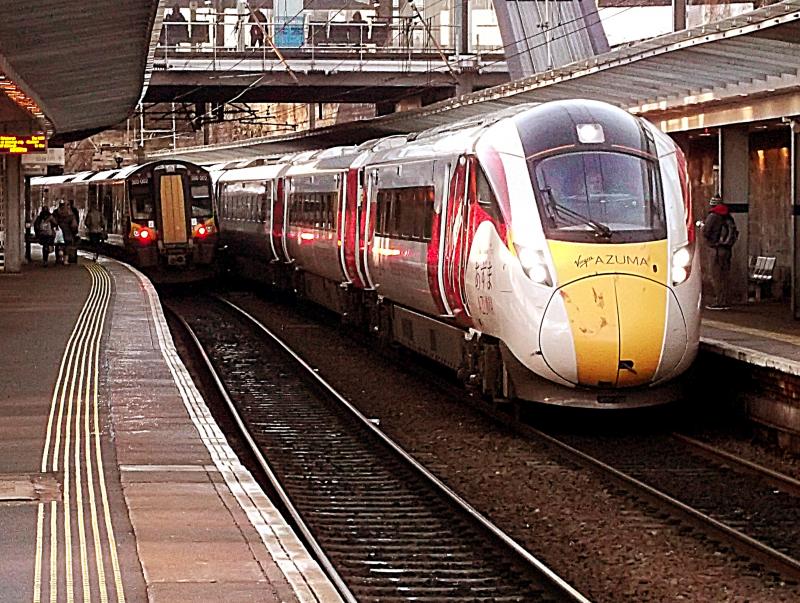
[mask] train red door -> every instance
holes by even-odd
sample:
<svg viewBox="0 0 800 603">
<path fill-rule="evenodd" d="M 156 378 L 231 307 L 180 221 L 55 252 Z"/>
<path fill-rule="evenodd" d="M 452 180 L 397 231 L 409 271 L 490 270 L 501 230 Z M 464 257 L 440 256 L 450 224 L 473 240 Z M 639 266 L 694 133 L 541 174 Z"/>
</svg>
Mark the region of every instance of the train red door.
<svg viewBox="0 0 800 603">
<path fill-rule="evenodd" d="M 441 277 L 439 289 L 443 298 L 445 310 L 457 319 L 460 323 L 469 324 L 465 301 L 464 284 L 464 272 L 467 232 L 467 216 L 468 206 L 466 196 L 466 183 L 468 174 L 466 158 L 462 156 L 458 159 L 449 182 L 446 201 L 439 214 L 439 219 L 444 222 L 440 226 L 440 236 L 438 258 L 438 272 Z"/>
<path fill-rule="evenodd" d="M 188 239 L 186 224 L 186 210 L 184 197 L 183 176 L 177 175 L 161 175 L 160 180 L 160 199 L 162 226 L 162 239 L 165 244 L 187 243 Z"/>
<path fill-rule="evenodd" d="M 361 256 L 359 252 L 360 248 L 361 232 L 359 214 L 363 188 L 363 180 L 364 170 L 350 169 L 347 173 L 342 197 L 344 201 L 343 208 L 340 214 L 340 224 L 338 236 L 341 244 L 342 256 L 342 261 L 345 279 L 359 288 L 363 288 L 364 284 L 360 262 Z"/>
<path fill-rule="evenodd" d="M 358 265 L 365 289 L 373 289 L 374 285 L 369 268 L 369 255 L 374 235 L 375 226 L 374 215 L 375 193 L 375 184 L 377 176 L 377 170 L 365 174 L 365 184 L 362 188 L 361 205 L 359 215 L 358 234 L 356 242 L 356 247 L 358 251 Z"/>
<path fill-rule="evenodd" d="M 286 213 L 285 208 L 285 179 L 280 177 L 272 187 L 272 197 L 273 203 L 271 215 L 271 241 L 272 249 L 277 259 L 285 262 L 289 262 L 289 255 L 286 247 L 284 238 Z"/>
<path fill-rule="evenodd" d="M 465 319 L 464 265 L 467 230 L 467 218 L 468 206 L 466 193 L 468 173 L 466 157 L 461 156 L 458 161 L 451 183 L 448 197 L 447 218 L 445 233 L 444 274 L 445 290 L 450 308 L 455 316 L 460 319 Z"/>
</svg>

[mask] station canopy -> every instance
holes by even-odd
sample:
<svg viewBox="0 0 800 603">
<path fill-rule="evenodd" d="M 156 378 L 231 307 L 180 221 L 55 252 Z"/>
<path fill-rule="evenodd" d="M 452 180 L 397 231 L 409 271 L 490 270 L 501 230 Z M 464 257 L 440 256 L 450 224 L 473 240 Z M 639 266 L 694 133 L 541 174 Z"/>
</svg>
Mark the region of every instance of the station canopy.
<svg viewBox="0 0 800 603">
<path fill-rule="evenodd" d="M 178 157 L 202 163 L 229 161 L 334 145 L 356 144 L 375 137 L 412 132 L 482 115 L 516 104 L 575 98 L 585 98 L 605 101 L 646 117 L 667 131 L 675 131 L 800 114 L 800 0 L 788 0 L 727 19 L 616 48 L 609 52 L 530 77 L 420 108 L 380 117 L 303 132 L 215 145 L 157 152 L 152 157 Z"/>
<path fill-rule="evenodd" d="M 58 142 L 77 140 L 117 124 L 126 118 L 139 100 L 154 48 L 153 30 L 157 19 L 159 0 L 0 0 L 0 77 L 9 86 L 24 93 L 23 97 L 34 102 L 25 108 L 38 119 L 44 131 L 54 135 Z"/>
</svg>

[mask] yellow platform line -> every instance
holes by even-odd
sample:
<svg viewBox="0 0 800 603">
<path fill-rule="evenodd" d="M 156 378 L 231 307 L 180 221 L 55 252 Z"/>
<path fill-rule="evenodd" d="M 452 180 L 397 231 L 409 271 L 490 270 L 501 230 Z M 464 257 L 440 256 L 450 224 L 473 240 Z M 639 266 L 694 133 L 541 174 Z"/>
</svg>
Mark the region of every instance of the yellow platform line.
<svg viewBox="0 0 800 603">
<path fill-rule="evenodd" d="M 108 603 L 108 594 L 107 590 L 104 557 L 102 551 L 101 536 L 98 519 L 92 456 L 91 408 L 92 388 L 97 392 L 98 384 L 98 376 L 97 363 L 92 364 L 93 360 L 98 354 L 100 339 L 102 335 L 102 321 L 96 321 L 95 329 L 91 342 L 89 352 L 90 369 L 91 373 L 86 381 L 86 386 L 84 392 L 84 429 L 86 434 L 84 455 L 86 460 L 91 524 L 93 537 L 95 566 L 101 603 Z M 95 434 L 99 436 L 100 426 L 98 418 L 95 414 L 94 426 Z M 101 311 L 101 316 L 105 316 L 105 308 Z"/>
<path fill-rule="evenodd" d="M 110 296 L 110 279 L 106 271 L 98 268 L 100 272 L 99 276 L 103 289 L 108 295 L 104 296 L 105 304 L 100 313 L 100 320 L 96 321 L 89 349 L 90 377 L 86 382 L 84 402 L 84 427 L 86 434 L 85 446 L 86 470 L 89 493 L 89 503 L 94 541 L 94 559 L 97 576 L 97 581 L 100 588 L 100 603 L 108 603 L 108 589 L 106 585 L 106 576 L 100 532 L 100 527 L 97 516 L 97 498 L 95 494 L 95 487 L 92 454 L 92 432 L 90 419 L 94 417 L 94 434 L 99 443 L 100 431 L 99 413 L 97 408 L 99 372 L 98 360 L 106 310 Z M 97 468 L 98 474 L 102 469 L 98 464 Z M 116 543 L 113 550 L 116 552 Z"/>
<path fill-rule="evenodd" d="M 53 428 L 56 408 L 59 408 L 58 430 L 60 433 L 61 421 L 61 413 L 63 409 L 63 398 L 65 385 L 64 376 L 69 372 L 74 354 L 76 340 L 83 330 L 92 307 L 96 301 L 96 288 L 92 285 L 90 292 L 69 338 L 59 366 L 59 370 L 51 401 L 45 441 L 42 454 L 41 471 L 46 472 L 50 453 Z M 42 594 L 41 589 L 42 585 L 41 581 L 44 541 L 44 521 L 37 522 L 37 531 L 33 597 L 34 603 L 40 603 Z M 51 535 L 50 557 L 51 574 L 50 585 L 50 599 L 53 603 L 57 602 L 57 593 L 58 583 L 55 571 L 57 560 L 57 543 Z M 53 501 L 50 505 L 51 511 L 51 534 L 55 534 L 57 504 Z M 40 504 L 40 510 L 43 521 L 44 515 L 44 507 Z M 57 471 L 57 457 L 54 461 L 53 471 Z"/>
<path fill-rule="evenodd" d="M 50 571 L 50 599 L 51 603 L 57 603 L 58 589 L 57 544 L 58 544 L 56 536 L 57 532 L 57 521 L 58 517 L 57 513 L 58 509 L 56 501 L 51 501 L 50 506 L 51 513 L 50 522 L 50 550 L 51 554 Z"/>
<path fill-rule="evenodd" d="M 90 514 L 97 587 L 102 603 L 107 603 L 108 595 L 102 537 L 97 501 L 97 486 L 100 491 L 108 550 L 114 576 L 117 602 L 124 603 L 125 598 L 102 460 L 101 427 L 99 416 L 99 360 L 100 346 L 111 295 L 111 277 L 100 265 L 86 266 L 92 277 L 90 292 L 69 339 L 59 367 L 58 376 L 52 397 L 42 458 L 42 470 L 46 471 L 52 454 L 52 471 L 64 471 L 63 513 L 65 601 L 72 603 L 76 597 L 73 570 L 73 520 L 71 508 L 74 493 L 84 603 L 91 601 L 93 584 L 90 570 L 85 515 L 87 508 Z M 62 600 L 59 596 L 58 557 L 58 505 L 54 500 L 50 505 L 49 533 L 50 537 L 50 602 L 57 603 Z M 42 598 L 45 531 L 46 527 L 44 503 L 37 508 L 37 534 L 34 575 L 33 603 L 40 603 Z"/>
<path fill-rule="evenodd" d="M 95 349 L 94 362 L 93 412 L 96 428 L 94 433 L 96 464 L 98 472 L 98 482 L 100 487 L 104 518 L 113 573 L 118 603 L 125 603 L 125 597 L 118 556 L 116 540 L 111 517 L 102 457 L 101 443 L 99 433 L 98 406 L 99 408 L 98 391 L 99 357 L 99 345 Z M 98 340 L 103 331 L 107 314 L 107 308 L 110 301 L 110 291 L 111 279 L 107 272 L 101 268 L 108 292 L 101 317 L 99 329 Z"/>
<path fill-rule="evenodd" d="M 69 365 L 71 369 L 66 407 L 66 415 L 63 460 L 63 473 L 64 477 L 63 504 L 64 523 L 63 528 L 65 548 L 65 560 L 66 602 L 73 603 L 75 595 L 73 569 L 74 565 L 73 556 L 72 511 L 71 507 L 72 495 L 72 474 L 73 468 L 70 461 L 70 452 L 73 448 L 72 438 L 73 413 L 75 404 L 74 395 L 79 361 L 84 345 L 86 334 L 84 329 L 75 349 L 75 357 L 70 359 Z M 81 510 L 80 508 L 75 511 L 80 522 Z M 93 275 L 92 287 L 96 287 L 96 280 Z M 76 479 L 76 487 L 79 487 L 79 475 Z M 67 387 L 65 382 L 62 398 Z M 90 325 L 88 319 L 85 326 Z M 56 457 L 60 451 L 56 449 Z M 84 602 L 86 594 L 84 591 Z"/>
<path fill-rule="evenodd" d="M 78 525 L 79 547 L 83 598 L 84 602 L 91 601 L 91 592 L 89 580 L 88 557 L 84 516 L 83 485 L 81 445 L 82 393 L 84 385 L 87 352 L 86 345 L 88 338 L 92 336 L 89 332 L 83 342 L 82 353 L 80 357 L 80 369 L 78 373 L 77 391 L 74 399 L 75 405 L 75 416 L 74 431 L 75 435 L 73 465 L 74 463 L 75 483 L 76 515 Z M 72 390 L 70 394 L 72 400 Z"/>
</svg>

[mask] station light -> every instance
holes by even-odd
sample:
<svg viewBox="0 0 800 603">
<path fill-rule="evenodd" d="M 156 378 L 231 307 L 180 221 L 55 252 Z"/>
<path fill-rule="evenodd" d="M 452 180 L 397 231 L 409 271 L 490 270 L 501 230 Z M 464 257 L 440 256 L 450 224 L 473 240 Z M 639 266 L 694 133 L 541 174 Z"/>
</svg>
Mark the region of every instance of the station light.
<svg viewBox="0 0 800 603">
<path fill-rule="evenodd" d="M 29 96 L 4 72 L 0 71 L 0 93 L 9 98 L 12 102 L 35 118 L 41 121 L 45 126 L 48 135 L 52 135 L 52 125 L 38 104 Z"/>
</svg>

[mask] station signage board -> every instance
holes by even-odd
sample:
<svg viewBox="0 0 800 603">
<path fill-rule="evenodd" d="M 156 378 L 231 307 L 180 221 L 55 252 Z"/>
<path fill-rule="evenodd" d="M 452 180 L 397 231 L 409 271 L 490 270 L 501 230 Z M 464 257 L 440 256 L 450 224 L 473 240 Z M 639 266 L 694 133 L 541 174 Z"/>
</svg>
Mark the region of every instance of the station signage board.
<svg viewBox="0 0 800 603">
<path fill-rule="evenodd" d="M 26 166 L 37 165 L 55 165 L 64 166 L 65 162 L 65 153 L 64 148 L 47 148 L 47 149 L 29 153 L 22 156 L 21 161 L 22 165 Z"/>
<path fill-rule="evenodd" d="M 0 134 L 0 154 L 23 155 L 31 153 L 46 153 L 47 147 L 46 137 L 42 134 L 23 136 L 19 136 L 12 134 Z"/>
<path fill-rule="evenodd" d="M 29 176 L 46 175 L 48 171 L 48 166 L 65 166 L 65 155 L 64 148 L 47 148 L 45 152 L 37 152 L 21 155 L 21 162 L 24 174 Z"/>
</svg>

